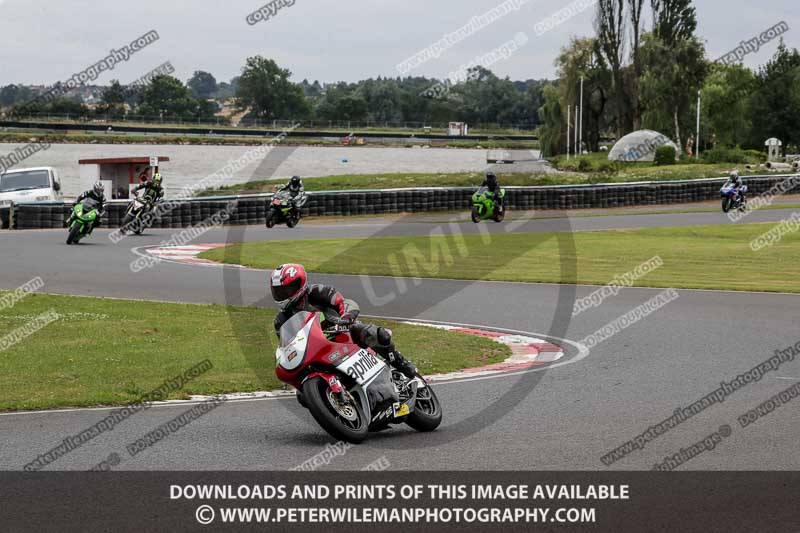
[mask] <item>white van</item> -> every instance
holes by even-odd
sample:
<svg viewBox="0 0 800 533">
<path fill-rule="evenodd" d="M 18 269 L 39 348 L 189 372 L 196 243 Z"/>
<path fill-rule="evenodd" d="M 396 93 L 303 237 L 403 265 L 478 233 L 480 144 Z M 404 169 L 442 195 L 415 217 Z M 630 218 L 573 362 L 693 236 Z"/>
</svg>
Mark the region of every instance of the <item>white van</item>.
<svg viewBox="0 0 800 533">
<path fill-rule="evenodd" d="M 10 170 L 0 175 L 0 207 L 7 207 L 12 203 L 29 203 L 63 201 L 63 195 L 61 191 L 61 181 L 55 168 L 49 167 L 34 167 L 36 168 L 18 169 Z"/>
</svg>

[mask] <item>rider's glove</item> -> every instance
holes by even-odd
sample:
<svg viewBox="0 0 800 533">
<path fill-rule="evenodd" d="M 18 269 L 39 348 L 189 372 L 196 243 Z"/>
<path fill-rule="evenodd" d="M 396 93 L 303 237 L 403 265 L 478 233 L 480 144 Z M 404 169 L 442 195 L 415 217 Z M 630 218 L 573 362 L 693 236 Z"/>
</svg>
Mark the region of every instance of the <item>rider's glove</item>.
<svg viewBox="0 0 800 533">
<path fill-rule="evenodd" d="M 337 322 L 337 326 L 342 327 L 346 327 L 348 328 L 353 325 L 357 317 L 352 313 L 346 313 L 341 316 Z"/>
</svg>

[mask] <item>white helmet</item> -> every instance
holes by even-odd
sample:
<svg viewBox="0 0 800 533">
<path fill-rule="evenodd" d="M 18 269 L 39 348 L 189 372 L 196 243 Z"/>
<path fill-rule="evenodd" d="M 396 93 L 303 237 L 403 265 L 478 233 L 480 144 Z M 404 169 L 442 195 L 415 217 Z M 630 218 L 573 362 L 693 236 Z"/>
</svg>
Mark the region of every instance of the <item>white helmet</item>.
<svg viewBox="0 0 800 533">
<path fill-rule="evenodd" d="M 97 194 L 103 194 L 105 189 L 104 188 L 104 184 L 103 186 L 102 182 L 98 181 L 93 186 L 93 191 Z"/>
</svg>

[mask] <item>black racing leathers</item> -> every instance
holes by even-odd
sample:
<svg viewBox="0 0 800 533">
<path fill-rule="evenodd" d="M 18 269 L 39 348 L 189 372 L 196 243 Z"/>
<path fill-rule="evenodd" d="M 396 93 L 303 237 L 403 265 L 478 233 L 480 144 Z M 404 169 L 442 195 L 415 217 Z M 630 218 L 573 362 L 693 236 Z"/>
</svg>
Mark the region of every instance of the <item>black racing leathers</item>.
<svg viewBox="0 0 800 533">
<path fill-rule="evenodd" d="M 91 233 L 94 228 L 100 225 L 100 221 L 101 217 L 104 212 L 105 197 L 103 193 L 97 193 L 93 190 L 89 190 L 84 192 L 77 197 L 74 206 L 86 199 L 90 198 L 99 204 L 97 206 L 98 215 L 95 219 L 91 228 L 90 228 L 88 233 Z M 72 219 L 72 215 L 69 216 L 68 223 L 70 223 Z"/>
</svg>

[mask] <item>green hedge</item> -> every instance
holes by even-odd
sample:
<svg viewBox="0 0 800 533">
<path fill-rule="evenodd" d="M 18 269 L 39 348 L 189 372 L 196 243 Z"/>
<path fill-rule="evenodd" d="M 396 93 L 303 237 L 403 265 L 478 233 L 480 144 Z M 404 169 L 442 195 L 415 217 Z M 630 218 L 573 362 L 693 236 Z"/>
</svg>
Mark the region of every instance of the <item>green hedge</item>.
<svg viewBox="0 0 800 533">
<path fill-rule="evenodd" d="M 766 161 L 766 154 L 757 150 L 744 150 L 740 148 L 717 148 L 701 153 L 702 162 L 716 164 L 720 163 L 743 164 L 758 164 Z"/>
<path fill-rule="evenodd" d="M 674 147 L 670 145 L 662 145 L 657 148 L 654 161 L 656 165 L 674 165 L 676 162 L 676 151 Z"/>
</svg>

